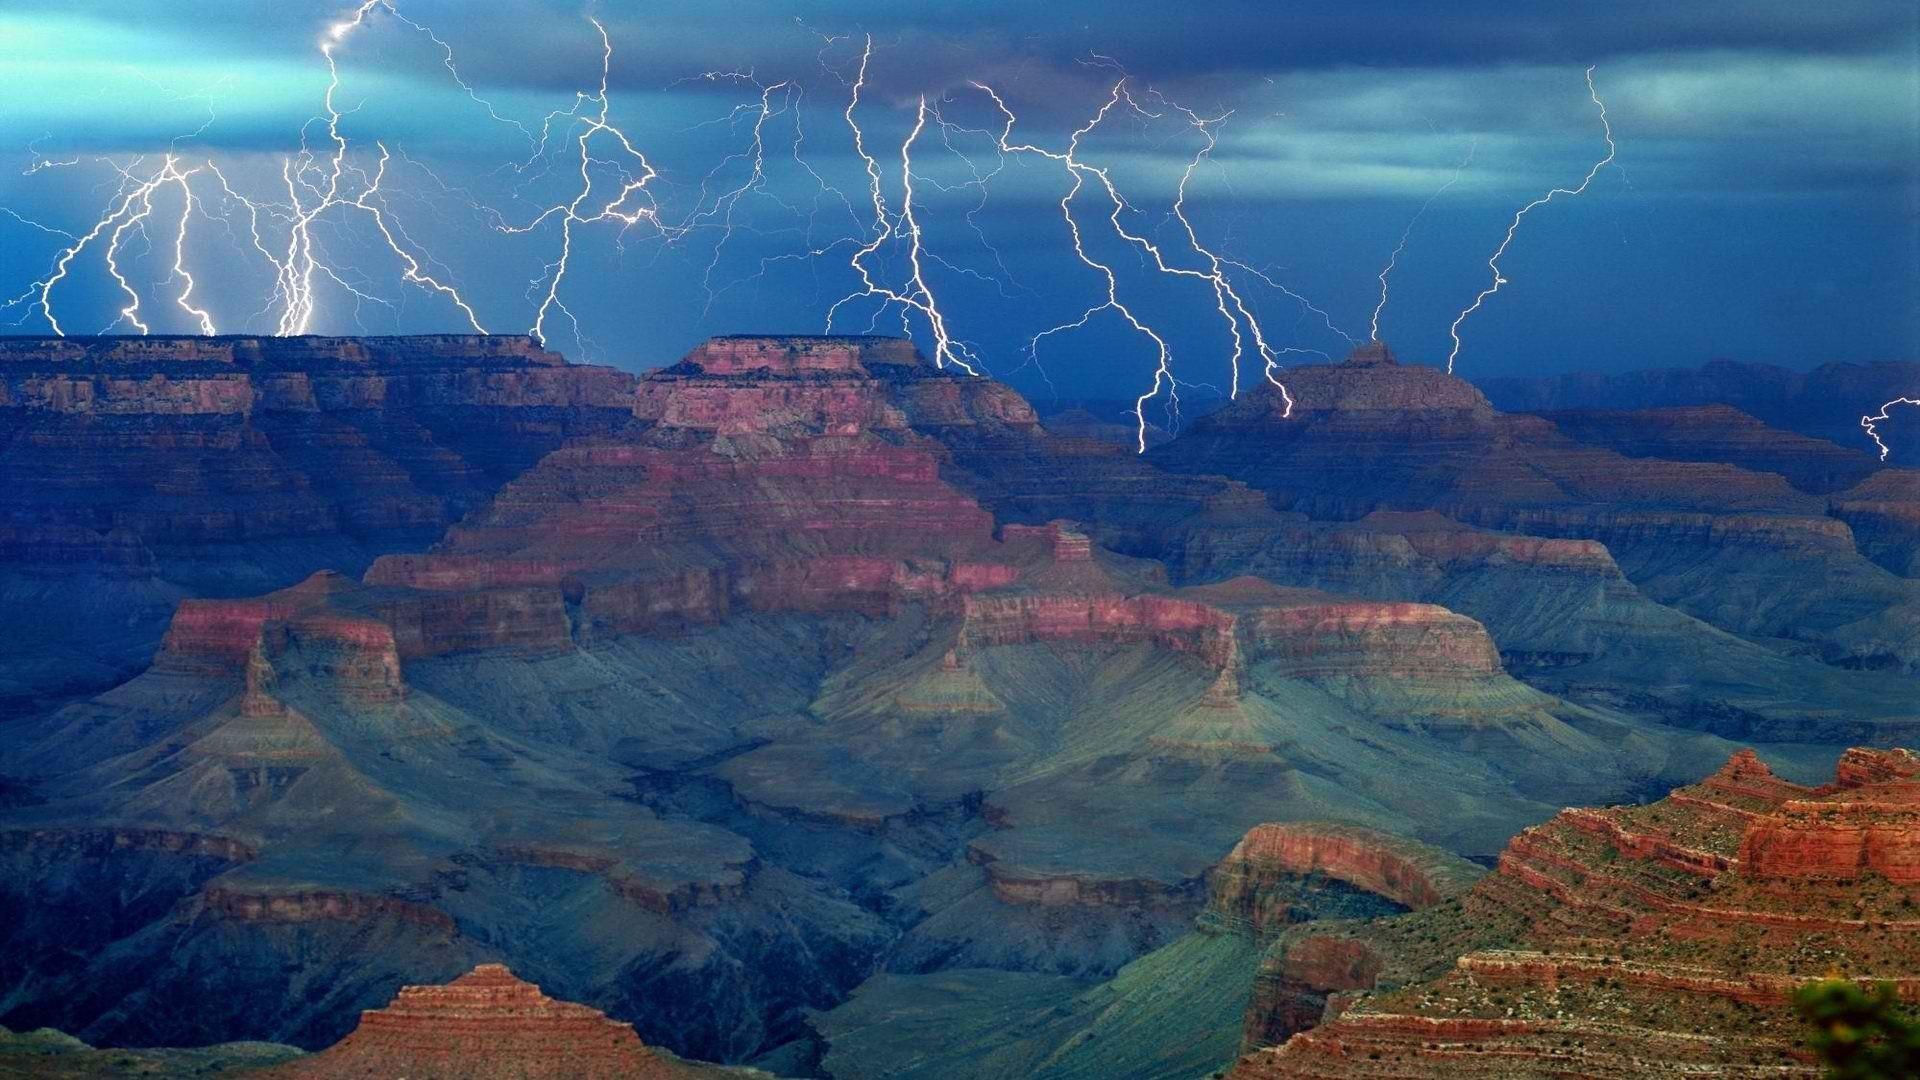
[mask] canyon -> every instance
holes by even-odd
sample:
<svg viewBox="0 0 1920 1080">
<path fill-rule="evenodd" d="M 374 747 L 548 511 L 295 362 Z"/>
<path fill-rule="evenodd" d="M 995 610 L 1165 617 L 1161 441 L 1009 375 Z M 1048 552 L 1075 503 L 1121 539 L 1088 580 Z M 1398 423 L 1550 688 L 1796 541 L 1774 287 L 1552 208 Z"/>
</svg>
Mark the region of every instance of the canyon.
<svg viewBox="0 0 1920 1080">
<path fill-rule="evenodd" d="M 1464 954 L 1475 979 L 1535 979 L 1532 889 L 1612 933 L 1617 911 L 1675 913 L 1650 898 L 1676 874 L 1720 881 L 1750 914 L 1764 893 L 1818 880 L 1837 921 L 1851 898 L 1896 902 L 1916 866 L 1904 797 L 1917 724 L 1913 474 L 1726 407 L 1654 404 L 1606 412 L 1543 397 L 1543 415 L 1502 414 L 1475 386 L 1375 348 L 1290 372 L 1291 418 L 1264 385 L 1139 455 L 1097 422 L 1047 423 L 1009 386 L 933 367 L 898 337 L 725 336 L 645 375 L 569 363 L 527 338 L 0 339 L 0 587 L 16 610 L 0 693 L 0 1021 L 121 1047 L 196 1046 L 258 1040 L 319 1052 L 284 1066 L 299 1076 L 368 1054 L 453 1054 L 471 1044 L 423 1031 L 475 1015 L 534 1059 L 557 1038 L 604 1047 L 608 1063 L 678 1055 L 797 1076 L 1176 1075 L 1280 1067 L 1285 1036 L 1337 1038 L 1381 993 L 1438 979 Z M 1574 805 L 1638 804 L 1677 787 L 1659 814 L 1709 797 L 1740 812 L 1658 830 Z M 1616 882 L 1567 867 L 1609 848 L 1661 880 Z M 1721 919 L 1696 911 L 1670 938 Z"/>
<path fill-rule="evenodd" d="M 1828 971 L 1865 981 L 1889 982 L 1905 1001 L 1920 999 L 1920 919 L 1913 918 L 1920 885 L 1920 759 L 1911 752 L 1855 748 L 1842 757 L 1832 782 L 1812 788 L 1781 780 L 1751 752 L 1741 752 L 1710 777 L 1643 806 L 1568 810 L 1514 838 L 1493 873 L 1451 903 L 1376 923 L 1297 927 L 1275 941 L 1262 965 L 1261 982 L 1325 990 L 1323 1015 L 1288 1013 L 1285 995 L 1255 993 L 1247 1022 L 1253 1048 L 1230 1073 L 1239 1080 L 1273 1077 L 1615 1075 L 1823 1075 L 1789 1006 L 1794 988 Z M 1318 959 L 1329 951 L 1362 959 L 1330 974 Z"/>
</svg>

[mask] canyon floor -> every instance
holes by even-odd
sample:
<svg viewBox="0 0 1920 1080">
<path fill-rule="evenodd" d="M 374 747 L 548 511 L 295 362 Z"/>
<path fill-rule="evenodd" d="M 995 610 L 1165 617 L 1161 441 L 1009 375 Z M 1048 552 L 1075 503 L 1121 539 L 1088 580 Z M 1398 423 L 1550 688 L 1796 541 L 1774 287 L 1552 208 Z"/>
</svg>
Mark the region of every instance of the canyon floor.
<svg viewBox="0 0 1920 1080">
<path fill-rule="evenodd" d="M 1511 382 L 1482 390 L 1374 344 L 1259 387 L 1135 454 L 1132 428 L 1083 407 L 1045 418 L 1009 386 L 932 367 L 901 338 L 731 336 L 645 375 L 570 363 L 523 337 L 0 339 L 0 646 L 0 1025 L 0 1076 L 24 1060 L 74 1076 L 276 1069 L 276 1075 L 476 1075 L 461 1055 L 604 1042 L 608 1075 L 1199 1077 L 1685 1072 L 1767 1058 L 1776 1075 L 1811 1070 L 1786 1003 L 1794 983 L 1836 969 L 1920 992 L 1909 908 L 1920 898 L 1920 672 L 1920 471 L 1886 466 L 1791 405 L 1919 374 L 1916 364 L 1775 379 L 1721 369 L 1607 385 Z M 419 1062 L 409 1022 L 482 1016 Z"/>
</svg>

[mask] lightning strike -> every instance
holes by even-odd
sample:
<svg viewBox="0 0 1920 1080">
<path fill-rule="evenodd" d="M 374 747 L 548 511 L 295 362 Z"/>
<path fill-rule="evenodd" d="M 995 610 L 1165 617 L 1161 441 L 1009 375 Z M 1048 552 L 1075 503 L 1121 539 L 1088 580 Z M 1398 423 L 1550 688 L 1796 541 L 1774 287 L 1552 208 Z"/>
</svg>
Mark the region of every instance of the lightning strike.
<svg viewBox="0 0 1920 1080">
<path fill-rule="evenodd" d="M 1147 235 L 1128 230 L 1122 215 L 1133 209 L 1107 170 L 1079 158 L 1081 142 L 1124 101 L 1127 108 L 1148 119 L 1161 115 L 1144 110 L 1130 93 L 1125 76 L 1111 87 L 1107 100 L 1087 123 L 1073 132 L 1063 153 L 1011 139 L 1017 118 L 1001 96 L 985 83 L 971 83 L 989 98 L 1004 120 L 995 142 L 1003 154 L 1028 153 L 1062 165 L 1072 180 L 1059 205 L 1078 260 L 1100 275 L 1105 284 L 1105 300 L 1084 310 L 1077 319 L 1046 329 L 1029 340 L 1029 353 L 1036 353 L 1040 339 L 1085 326 L 1093 317 L 1109 309 L 1154 345 L 1157 360 L 1150 386 L 1135 402 L 1137 445 L 1142 453 L 1146 447 L 1145 405 L 1166 391 L 1169 411 L 1178 415 L 1180 382 L 1172 371 L 1172 351 L 1164 336 L 1142 320 L 1120 297 L 1118 277 L 1112 266 L 1094 258 L 1088 251 L 1072 205 L 1091 179 L 1105 195 L 1110 209 L 1106 219 L 1115 236 L 1145 253 L 1158 273 L 1201 281 L 1209 287 L 1232 344 L 1228 365 L 1231 373 L 1230 397 L 1238 398 L 1241 367 L 1249 337 L 1263 362 L 1263 377 L 1281 393 L 1285 415 L 1291 414 L 1293 399 L 1275 372 L 1280 368 L 1278 356 L 1290 350 L 1271 347 L 1265 330 L 1228 275 L 1226 267 L 1242 265 L 1206 247 L 1185 210 L 1190 181 L 1217 146 L 1216 128 L 1227 116 L 1204 118 L 1184 106 L 1172 105 L 1202 137 L 1203 142 L 1182 173 L 1170 214 L 1183 228 L 1189 248 L 1206 262 L 1206 270 L 1169 263 L 1165 251 Z"/>
<path fill-rule="evenodd" d="M 190 301 L 196 283 L 186 266 L 185 251 L 191 217 L 199 206 L 188 179 L 200 170 L 180 170 L 178 157 L 168 153 L 161 167 L 145 178 L 135 176 L 138 159 L 125 166 L 114 166 L 120 177 L 120 187 L 107 210 L 84 235 L 76 236 L 41 226 L 43 230 L 69 236 L 74 242 L 56 254 L 51 272 L 5 306 L 10 307 L 28 297 L 37 297 L 36 305 L 56 336 L 65 336 L 65 330 L 54 313 L 52 290 L 69 275 L 74 261 L 93 243 L 104 236 L 103 258 L 105 269 L 127 300 L 110 326 L 125 320 L 141 334 L 150 333 L 150 326 L 140 318 L 142 298 L 122 270 L 119 260 L 122 245 L 130 233 L 144 233 L 145 224 L 154 212 L 154 194 L 164 186 L 175 185 L 181 192 L 182 205 L 175 232 L 173 274 L 185 285 L 175 301 L 180 308 L 195 319 L 204 334 L 215 333 L 210 314 Z"/>
<path fill-rule="evenodd" d="M 1388 303 L 1388 279 L 1397 264 L 1397 260 L 1406 248 L 1412 232 L 1432 204 L 1458 183 L 1470 163 L 1477 148 L 1477 141 L 1470 144 L 1466 154 L 1456 167 L 1449 180 L 1427 197 L 1407 224 L 1387 262 L 1379 273 L 1380 297 L 1370 319 L 1369 341 L 1380 341 L 1380 319 Z"/>
<path fill-rule="evenodd" d="M 1890 410 L 1897 405 L 1905 405 L 1920 406 L 1920 398 L 1912 398 L 1902 396 L 1887 402 L 1881 406 L 1877 415 L 1861 416 L 1860 425 L 1877 446 L 1879 451 L 1878 460 L 1885 462 L 1891 450 L 1877 431 L 1876 424 L 1890 420 Z"/>
<path fill-rule="evenodd" d="M 1585 79 L 1591 99 L 1598 109 L 1607 149 L 1606 154 L 1591 167 L 1579 185 L 1571 189 L 1557 187 L 1522 207 L 1514 216 L 1500 244 L 1487 261 L 1492 274 L 1492 283 L 1478 294 L 1472 303 L 1455 318 L 1449 330 L 1453 345 L 1447 360 L 1447 373 L 1453 373 L 1455 361 L 1461 349 L 1460 326 L 1509 280 L 1500 272 L 1499 261 L 1511 244 L 1525 215 L 1535 208 L 1550 203 L 1557 194 L 1574 197 L 1584 193 L 1600 170 L 1614 160 L 1616 148 L 1605 105 L 1598 96 L 1593 77 L 1594 67 L 1590 66 L 1585 70 Z"/>
<path fill-rule="evenodd" d="M 528 234 L 555 217 L 560 221 L 560 251 L 531 284 L 534 291 L 545 288 L 528 334 L 545 343 L 548 314 L 556 310 L 567 317 L 579 337 L 579 321 L 560 298 L 560 290 L 571 266 L 575 226 L 615 221 L 621 230 L 644 222 L 668 232 L 647 190 L 659 173 L 623 130 L 611 122 L 610 71 L 614 47 L 604 25 L 592 15 L 587 18 L 601 39 L 602 59 L 597 93 L 577 95 L 574 110 L 549 115 L 544 123 L 540 146 L 544 148 L 548 126 L 562 115 L 584 121 L 574 140 L 579 154 L 579 189 L 570 200 L 549 206 L 524 225 L 495 224 L 496 229 L 505 234 Z M 619 171 L 619 190 L 596 210 L 582 211 L 594 197 L 593 165 L 605 162 L 593 156 L 595 136 L 604 136 L 624 158 L 626 165 L 614 164 Z M 577 110 L 583 102 L 597 103 L 599 111 L 582 117 Z M 629 199 L 639 204 L 628 207 Z"/>
<path fill-rule="evenodd" d="M 270 258 L 276 270 L 275 296 L 285 300 L 276 333 L 293 335 L 309 333 L 317 310 L 316 275 L 345 285 L 317 251 L 313 225 L 333 208 L 365 211 L 393 255 L 404 265 L 403 280 L 445 296 L 459 309 L 476 332 L 485 333 L 475 313 L 456 288 L 422 272 L 419 260 L 398 242 L 381 207 L 370 201 L 379 193 L 389 155 L 383 143 L 379 145 L 380 157 L 374 177 L 368 178 L 348 164 L 349 143 L 340 130 L 343 115 L 335 100 L 342 81 L 335 53 L 377 8 L 426 36 L 442 49 L 445 63 L 456 84 L 497 119 L 507 123 L 459 76 L 450 47 L 429 29 L 401 14 L 390 0 L 364 0 L 351 17 L 330 25 L 318 45 L 330 76 L 322 101 L 327 136 L 333 147 L 325 166 L 316 163 L 312 152 L 303 147 L 299 155 L 283 161 L 282 176 L 292 210 L 285 256 Z M 351 197 L 342 192 L 342 181 L 351 173 L 363 179 L 360 191 Z M 320 174 L 325 180 L 309 179 L 309 174 Z"/>
<path fill-rule="evenodd" d="M 853 144 L 868 177 L 873 219 L 870 235 L 851 256 L 850 265 L 859 278 L 862 287 L 837 301 L 827 311 L 826 326 L 830 332 L 839 309 L 854 299 L 879 298 L 884 308 L 899 304 L 904 322 L 916 311 L 926 320 L 933 338 L 933 358 L 938 368 L 952 364 L 970 375 L 979 375 L 977 356 L 948 332 L 945 318 L 925 278 L 922 255 L 923 237 L 914 208 L 912 149 L 925 128 L 929 111 L 924 95 L 919 100 L 915 124 L 901 146 L 902 202 L 898 217 L 889 214 L 883 190 L 883 173 L 877 160 L 867 148 L 864 131 L 856 116 L 872 53 L 872 38 L 868 35 L 843 116 L 852 132 Z M 877 282 L 866 261 L 895 238 L 906 244 L 910 269 L 909 284 L 904 292 Z"/>
</svg>

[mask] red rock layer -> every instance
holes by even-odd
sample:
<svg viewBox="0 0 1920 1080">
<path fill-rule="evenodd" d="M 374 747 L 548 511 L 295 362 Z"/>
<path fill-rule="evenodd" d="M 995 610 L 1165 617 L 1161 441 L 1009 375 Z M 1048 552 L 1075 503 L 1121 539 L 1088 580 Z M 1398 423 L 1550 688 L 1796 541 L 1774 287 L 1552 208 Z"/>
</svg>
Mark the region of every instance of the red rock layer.
<svg viewBox="0 0 1920 1080">
<path fill-rule="evenodd" d="M 1266 934 L 1285 924 L 1259 903 L 1265 889 L 1277 877 L 1322 874 L 1415 909 L 1427 908 L 1464 891 L 1485 872 L 1478 867 L 1431 846 L 1358 826 L 1311 822 L 1263 824 L 1252 828 L 1211 874 L 1211 910 L 1222 922 Z"/>
<path fill-rule="evenodd" d="M 314 1055 L 268 1071 L 265 1075 L 303 1080 L 380 1076 L 430 1080 L 509 1078 L 635 1078 L 659 1080 L 687 1075 L 689 1070 L 654 1053 L 641 1042 L 631 1025 L 620 1023 L 587 1006 L 551 999 L 498 964 L 483 964 L 445 986 L 404 986 L 388 1007 L 364 1012 L 358 1027 L 342 1041 Z"/>
<path fill-rule="evenodd" d="M 1750 751 L 1737 755 L 1717 774 L 1648 806 L 1569 811 L 1514 838 L 1493 873 L 1455 903 L 1379 923 L 1306 929 L 1277 941 L 1262 980 L 1278 987 L 1291 968 L 1327 967 L 1315 957 L 1378 957 L 1373 994 L 1330 1000 L 1336 1019 L 1306 1031 L 1293 998 L 1259 992 L 1246 1024 L 1251 1035 L 1286 1042 L 1244 1056 L 1232 1074 L 1238 1080 L 1285 1077 L 1568 1076 L 1668 1075 L 1817 1076 L 1789 1002 L 1795 987 L 1830 970 L 1893 983 L 1904 998 L 1920 1002 L 1920 872 L 1920 759 L 1910 752 L 1855 749 L 1846 754 L 1832 784 L 1810 789 L 1777 779 Z M 1464 944 L 1471 950 L 1450 962 L 1434 943 Z M 1359 969 L 1334 962 L 1331 983 Z"/>
<path fill-rule="evenodd" d="M 426 554 L 385 555 L 367 571 L 364 588 L 326 574 L 264 598 L 183 603 L 161 651 L 163 665 L 238 673 L 258 654 L 269 666 L 290 652 L 364 702 L 391 701 L 406 692 L 400 664 L 410 658 L 489 649 L 537 654 L 563 652 L 607 635 L 664 632 L 721 621 L 740 611 L 889 615 L 903 604 L 926 604 L 959 618 L 956 670 L 967 650 L 1034 641 L 1140 643 L 1191 655 L 1220 674 L 1216 705 L 1237 699 L 1241 664 L 1269 663 L 1285 677 L 1480 678 L 1500 671 L 1494 646 L 1480 625 L 1436 606 L 1347 600 L 1240 579 L 1180 593 L 1094 560 L 1091 539 L 1067 522 L 1006 526 L 996 542 L 991 515 L 941 476 L 946 451 L 906 426 L 905 415 L 945 426 L 1017 429 L 1032 419 L 985 384 L 930 372 L 904 343 L 881 339 L 732 339 L 717 339 L 642 381 L 634 409 L 640 425 L 622 437 L 582 439 L 550 453 Z M 1578 543 L 1482 539 L 1521 558 Z"/>
<path fill-rule="evenodd" d="M 0 440 L 7 444 L 4 508 L 17 542 L 0 548 L 0 562 L 70 561 L 116 534 L 156 549 L 343 534 L 359 537 L 440 528 L 485 497 L 506 469 L 522 467 L 571 432 L 607 430 L 630 414 L 633 376 L 610 369 L 571 365 L 526 338 L 446 335 L 397 338 L 187 338 L 9 339 L 0 350 Z"/>
</svg>

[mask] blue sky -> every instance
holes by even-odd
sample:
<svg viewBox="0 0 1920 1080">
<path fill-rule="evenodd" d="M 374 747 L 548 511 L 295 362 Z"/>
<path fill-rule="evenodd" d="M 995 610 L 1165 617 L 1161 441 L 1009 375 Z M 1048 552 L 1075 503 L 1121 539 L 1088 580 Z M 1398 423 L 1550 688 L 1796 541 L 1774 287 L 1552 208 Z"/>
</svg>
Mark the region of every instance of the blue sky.
<svg viewBox="0 0 1920 1080">
<path fill-rule="evenodd" d="M 1422 204 L 1473 160 L 1420 217 L 1395 268 L 1382 334 L 1409 360 L 1444 360 L 1449 322 L 1490 279 L 1486 263 L 1515 209 L 1554 185 L 1574 186 L 1606 148 L 1581 72 L 1592 64 L 1619 150 L 1585 194 L 1531 212 L 1501 265 L 1508 284 L 1463 326 L 1463 374 L 1688 365 L 1721 356 L 1793 364 L 1920 356 L 1920 14 L 1904 3 L 1504 4 L 1034 3 L 469 3 L 393 0 L 397 10 L 448 45 L 472 94 L 456 83 L 438 43 L 382 9 L 335 47 L 349 166 L 370 171 L 383 145 L 392 156 L 377 201 L 427 275 L 454 288 L 490 331 L 530 328 L 562 242 L 557 220 L 512 232 L 578 193 L 577 115 L 554 121 L 544 158 L 528 142 L 546 116 L 598 90 L 601 20 L 613 45 L 608 114 L 660 174 L 648 187 L 662 225 L 579 224 L 547 340 L 570 355 L 639 369 L 671 361 L 707 334 L 822 329 L 828 307 L 860 286 L 847 257 L 868 234 L 867 179 L 842 113 L 866 35 L 874 45 L 859 119 L 894 210 L 901 196 L 900 151 L 924 95 L 948 126 L 923 132 L 913 159 L 925 278 L 954 337 L 1029 393 L 1135 393 L 1156 362 L 1153 346 L 1108 311 L 1078 330 L 1027 341 L 1101 301 L 1105 282 L 1075 259 L 1057 204 L 1070 178 L 1054 161 L 994 152 L 998 116 L 972 82 L 990 84 L 1020 116 L 1019 137 L 1057 152 L 1126 74 L 1141 110 L 1120 110 L 1084 139 L 1079 159 L 1106 169 L 1129 200 L 1123 221 L 1187 268 L 1204 265 L 1168 212 L 1201 136 L 1172 105 L 1215 118 L 1218 146 L 1188 184 L 1186 210 L 1206 248 L 1245 265 L 1233 278 L 1276 345 L 1338 354 L 1367 331 L 1380 269 Z M 85 3 L 12 0 L 0 12 L 0 299 L 29 296 L 0 315 L 5 333 L 48 332 L 33 289 L 68 245 L 111 206 L 122 175 L 149 176 L 171 148 L 185 170 L 215 162 L 236 193 L 263 204 L 287 200 L 282 168 L 305 144 L 325 154 L 323 36 L 351 5 L 241 2 Z M 330 277 L 312 291 L 314 332 L 456 330 L 468 322 L 444 293 L 409 282 L 367 215 L 343 206 L 313 226 Z M 1230 341 L 1205 283 L 1155 274 L 1105 223 L 1109 208 L 1087 191 L 1073 204 L 1093 256 L 1117 268 L 1122 298 L 1169 341 L 1180 378 L 1224 386 Z M 270 332 L 279 320 L 272 265 L 251 247 L 242 210 L 204 169 L 186 181 L 201 202 L 183 249 L 196 300 L 223 332 Z M 192 332 L 173 265 L 179 189 L 164 187 L 117 260 L 155 332 Z M 101 239 L 81 254 L 52 296 L 68 332 L 129 331 Z M 899 328 L 899 316 L 864 298 L 839 308 L 836 329 Z M 779 85 L 757 182 L 749 153 L 762 87 Z M 868 264 L 894 288 L 910 270 L 904 247 L 889 244 Z M 590 165 L 598 193 L 619 182 L 606 157 Z M 1324 319 L 1254 275 L 1256 270 L 1325 311 Z M 285 243 L 267 217 L 268 251 Z"/>
</svg>

